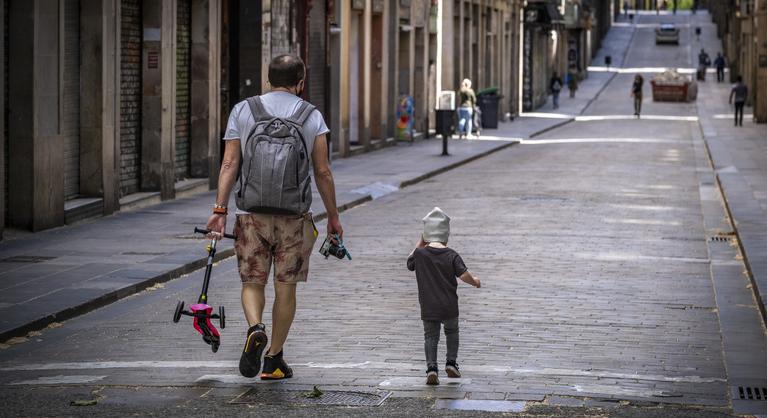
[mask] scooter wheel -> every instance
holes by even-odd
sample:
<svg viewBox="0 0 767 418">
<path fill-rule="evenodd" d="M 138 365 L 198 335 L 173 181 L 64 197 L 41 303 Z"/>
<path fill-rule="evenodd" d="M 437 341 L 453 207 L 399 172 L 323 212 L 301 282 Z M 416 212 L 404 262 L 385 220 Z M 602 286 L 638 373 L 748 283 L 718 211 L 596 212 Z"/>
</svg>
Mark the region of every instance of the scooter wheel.
<svg viewBox="0 0 767 418">
<path fill-rule="evenodd" d="M 183 310 L 184 306 L 184 302 L 179 300 L 176 306 L 173 318 L 173 323 L 178 323 L 180 319 L 182 310 Z"/>
<path fill-rule="evenodd" d="M 223 329 L 225 328 L 225 311 L 224 306 L 220 306 L 219 309 L 220 328 Z"/>
</svg>

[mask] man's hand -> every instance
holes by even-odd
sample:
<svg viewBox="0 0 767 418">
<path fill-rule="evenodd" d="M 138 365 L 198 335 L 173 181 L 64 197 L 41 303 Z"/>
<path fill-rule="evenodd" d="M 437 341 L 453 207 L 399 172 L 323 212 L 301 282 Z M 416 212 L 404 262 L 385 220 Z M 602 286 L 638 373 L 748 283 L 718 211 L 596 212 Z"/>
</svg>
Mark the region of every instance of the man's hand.
<svg viewBox="0 0 767 418">
<path fill-rule="evenodd" d="M 426 246 L 427 244 L 424 240 L 422 234 L 417 244 L 416 243 L 416 248 L 422 248 Z"/>
<path fill-rule="evenodd" d="M 214 214 L 209 217 L 209 219 L 205 228 L 212 232 L 205 236 L 209 239 L 221 239 L 225 231 L 226 225 L 227 216 L 222 214 Z"/>
<path fill-rule="evenodd" d="M 475 276 L 474 277 L 474 283 L 473 285 L 477 288 L 481 288 L 481 282 L 479 278 Z"/>
<path fill-rule="evenodd" d="M 327 235 L 330 236 L 337 234 L 342 241 L 343 237 L 343 229 L 340 222 L 340 220 L 337 216 L 332 218 L 328 218 L 326 229 L 327 229 Z"/>
</svg>

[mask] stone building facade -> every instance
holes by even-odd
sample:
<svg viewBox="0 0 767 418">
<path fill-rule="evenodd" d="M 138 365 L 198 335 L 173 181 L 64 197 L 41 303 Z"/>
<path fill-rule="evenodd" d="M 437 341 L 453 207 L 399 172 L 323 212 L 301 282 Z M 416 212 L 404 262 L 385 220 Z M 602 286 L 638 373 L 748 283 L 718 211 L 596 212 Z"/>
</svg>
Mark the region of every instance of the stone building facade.
<svg viewBox="0 0 767 418">
<path fill-rule="evenodd" d="M 730 72 L 730 81 L 734 82 L 737 76 L 742 76 L 744 81 L 749 87 L 749 94 L 747 105 L 754 106 L 754 120 L 758 123 L 767 123 L 767 0 L 733 0 L 721 1 L 709 0 L 704 2 L 704 6 L 711 12 L 713 21 L 717 24 L 718 35 L 722 38 L 724 53 L 727 59 Z"/>
<path fill-rule="evenodd" d="M 610 0 L 591 0 L 581 12 L 592 17 L 575 21 L 574 35 L 569 35 L 561 16 L 574 1 L 492 0 L 63 0 L 56 2 L 23 2 L 0 0 L 3 65 L 1 69 L 0 134 L 0 237 L 5 226 L 36 231 L 215 188 L 222 146 L 220 139 L 230 111 L 237 102 L 268 90 L 267 72 L 270 59 L 280 53 L 298 53 L 307 64 L 307 84 L 303 96 L 317 106 L 330 126 L 333 154 L 343 157 L 395 144 L 397 106 L 403 96 L 413 98 L 415 139 L 435 132 L 434 110 L 440 91 L 456 91 L 463 77 L 471 79 L 476 90 L 494 87 L 500 96 L 498 115 L 517 114 L 525 110 L 526 70 L 534 74 L 531 109 L 545 100 L 551 71 L 569 69 L 569 49 L 576 49 L 576 66 L 584 73 L 593 52 L 582 44 L 595 45 L 602 36 L 585 24 L 610 24 L 597 16 L 596 9 L 606 7 Z M 540 9 L 544 20 L 527 22 L 525 12 Z M 527 45 L 525 32 L 534 33 Z"/>
</svg>

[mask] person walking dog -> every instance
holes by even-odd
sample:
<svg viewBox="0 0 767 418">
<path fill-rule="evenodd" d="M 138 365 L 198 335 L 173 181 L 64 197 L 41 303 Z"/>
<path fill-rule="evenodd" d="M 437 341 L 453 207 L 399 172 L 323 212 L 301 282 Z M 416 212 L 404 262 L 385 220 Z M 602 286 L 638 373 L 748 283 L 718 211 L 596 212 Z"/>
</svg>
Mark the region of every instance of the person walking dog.
<svg viewBox="0 0 767 418">
<path fill-rule="evenodd" d="M 283 348 L 295 316 L 297 283 L 307 281 L 310 256 L 318 234 L 310 211 L 312 199 L 310 169 L 314 172 L 315 182 L 327 212 L 327 234 L 342 238 L 343 232 L 336 205 L 334 180 L 329 164 L 328 129 L 322 116 L 313 105 L 299 98 L 305 86 L 305 67 L 301 58 L 291 55 L 279 55 L 270 62 L 267 77 L 272 90 L 261 96 L 252 97 L 235 105 L 230 114 L 224 138 L 225 148 L 218 183 L 218 191 L 212 214 L 207 224 L 212 239 L 225 231 L 230 193 L 233 189 L 236 196 L 235 249 L 242 286 L 241 297 L 243 309 L 249 326 L 239 364 L 240 374 L 250 378 L 259 375 L 263 380 L 291 378 L 293 373 L 283 357 Z M 272 313 L 271 345 L 267 348 L 268 340 L 262 318 L 265 302 L 265 287 L 272 265 L 275 291 Z M 262 371 L 261 356 L 265 352 Z"/>
</svg>

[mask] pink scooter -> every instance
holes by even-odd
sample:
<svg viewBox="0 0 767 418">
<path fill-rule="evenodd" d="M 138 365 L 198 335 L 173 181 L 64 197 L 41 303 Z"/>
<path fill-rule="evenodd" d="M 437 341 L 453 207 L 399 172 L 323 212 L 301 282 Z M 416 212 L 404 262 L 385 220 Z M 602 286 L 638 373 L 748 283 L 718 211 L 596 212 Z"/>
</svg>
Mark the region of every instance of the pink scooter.
<svg viewBox="0 0 767 418">
<path fill-rule="evenodd" d="M 216 248 L 217 240 L 213 239 L 207 247 L 208 255 L 202 290 L 200 295 L 196 304 L 189 306 L 189 311 L 184 310 L 184 301 L 178 301 L 175 310 L 173 318 L 173 323 L 178 323 L 182 314 L 194 317 L 193 324 L 194 328 L 202 335 L 204 341 L 211 346 L 213 353 L 217 352 L 220 344 L 220 335 L 218 331 L 211 322 L 211 319 L 219 319 L 221 329 L 225 329 L 225 313 L 224 306 L 219 306 L 218 314 L 213 314 L 213 307 L 207 304 L 208 299 L 207 294 Z M 207 234 L 211 231 L 205 229 L 195 228 L 194 233 Z M 222 234 L 226 238 L 235 239 L 235 236 L 230 234 Z"/>
</svg>

